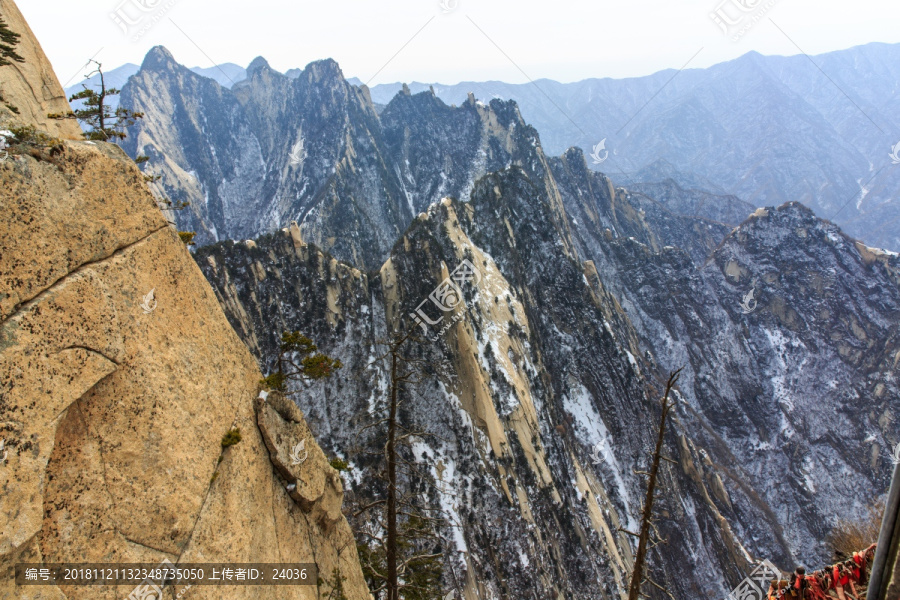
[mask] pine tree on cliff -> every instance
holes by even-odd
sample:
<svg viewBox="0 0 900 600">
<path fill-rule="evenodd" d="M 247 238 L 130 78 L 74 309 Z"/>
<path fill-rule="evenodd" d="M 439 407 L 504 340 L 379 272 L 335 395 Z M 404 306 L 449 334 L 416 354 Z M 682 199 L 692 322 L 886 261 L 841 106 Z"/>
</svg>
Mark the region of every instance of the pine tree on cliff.
<svg viewBox="0 0 900 600">
<path fill-rule="evenodd" d="M 144 114 L 120 107 L 113 110 L 107 104 L 107 99 L 120 93 L 119 89 L 106 87 L 101 63 L 91 60 L 97 67 L 87 77 L 99 75 L 100 81 L 100 90 L 89 88 L 85 85 L 83 90 L 71 96 L 69 102 L 84 100 L 83 107 L 66 113 L 52 113 L 47 116 L 53 119 L 76 119 L 90 129 L 84 133 L 85 139 L 103 141 L 113 141 L 117 139 L 123 139 L 127 136 L 122 130 L 136 123 L 138 119 L 143 118 Z"/>
<path fill-rule="evenodd" d="M 267 388 L 289 394 L 287 383 L 291 381 L 303 384 L 310 381 L 327 378 L 343 366 L 341 361 L 319 352 L 315 343 L 309 338 L 303 335 L 298 331 L 287 331 L 282 334 L 276 366 L 276 370 L 264 378 L 260 383 Z"/>
<path fill-rule="evenodd" d="M 15 47 L 18 43 L 21 36 L 10 29 L 0 14 L 0 66 L 12 65 L 12 61 L 23 63 L 25 59 L 15 52 Z"/>
</svg>

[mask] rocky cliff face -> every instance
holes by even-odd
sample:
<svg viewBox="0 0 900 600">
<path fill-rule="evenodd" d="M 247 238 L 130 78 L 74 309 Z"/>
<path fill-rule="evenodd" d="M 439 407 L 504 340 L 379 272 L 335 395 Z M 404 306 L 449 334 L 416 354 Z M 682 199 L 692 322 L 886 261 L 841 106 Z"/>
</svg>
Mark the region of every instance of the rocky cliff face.
<svg viewBox="0 0 900 600">
<path fill-rule="evenodd" d="M 319 439 L 332 451 L 350 460 L 356 471 L 350 491 L 354 499 L 367 499 L 374 474 L 356 440 L 387 386 L 384 369 L 370 364 L 381 351 L 376 342 L 425 302 L 429 321 L 442 315 L 426 298 L 465 259 L 478 270 L 478 283 L 464 289 L 465 304 L 423 333 L 428 339 L 408 351 L 431 366 L 421 382 L 407 390 L 406 427 L 429 433 L 415 442 L 415 462 L 431 481 L 427 502 L 442 509 L 453 525 L 444 532 L 445 584 L 467 598 L 528 596 L 614 598 L 625 589 L 631 569 L 632 545 L 622 529 L 635 530 L 643 492 L 643 480 L 631 471 L 646 466 L 660 390 L 659 369 L 642 348 L 640 336 L 590 260 L 582 263 L 560 205 L 547 193 L 545 185 L 514 166 L 478 180 L 467 203 L 447 200 L 432 206 L 411 225 L 380 270 L 367 275 L 303 242 L 296 227 L 246 243 L 227 242 L 199 249 L 196 256 L 233 324 L 268 369 L 273 366 L 279 332 L 296 328 L 311 335 L 347 366 L 339 380 L 300 393 L 299 401 Z M 667 446 L 679 465 L 665 468 L 660 530 L 670 546 L 653 552 L 653 578 L 680 596 L 725 594 L 759 544 L 752 538 L 736 538 L 727 520 L 737 518 L 722 482 L 688 424 L 691 408 L 683 403 Z M 638 211 L 622 195 L 619 217 L 625 225 Z"/>
<path fill-rule="evenodd" d="M 346 83 L 335 61 L 317 61 L 292 78 L 273 71 L 261 57 L 248 67 L 248 79 L 228 89 L 179 65 L 161 46 L 149 52 L 141 68 L 122 89 L 121 105 L 147 114 L 132 130 L 123 148 L 131 155 L 145 154 L 150 157 L 144 171 L 161 176 L 158 186 L 171 200 L 191 202 L 191 208 L 171 215 L 182 229 L 199 232 L 198 242 L 251 238 L 297 222 L 304 239 L 361 268 L 379 268 L 393 244 L 417 214 L 444 197 L 467 197 L 479 176 L 513 165 L 546 171 L 537 133 L 523 122 L 514 103 L 496 101 L 486 106 L 471 98 L 459 107 L 449 107 L 428 91 L 414 96 L 401 92 L 378 116 L 365 88 Z"/>
<path fill-rule="evenodd" d="M 595 262 L 604 282 L 625 308 L 646 349 L 666 370 L 686 366 L 681 390 L 691 408 L 687 427 L 703 445 L 706 465 L 721 482 L 721 497 L 735 511 L 729 520 L 743 539 L 755 539 L 754 551 L 787 564 L 798 561 L 814 564 L 831 558 L 823 541 L 838 515 L 860 515 L 867 498 L 886 491 L 890 462 L 883 454 L 896 444 L 891 390 L 896 386 L 898 301 L 897 256 L 863 246 L 797 203 L 761 210 L 725 236 L 709 256 L 698 260 L 697 243 L 712 240 L 702 219 L 689 229 L 670 219 L 664 227 L 646 221 L 651 234 L 641 234 L 632 221 L 602 231 L 587 221 L 574 227 L 581 253 Z M 600 188 L 595 194 L 563 195 L 569 214 L 587 214 L 596 206 L 598 214 L 616 214 L 612 193 Z M 657 239 L 674 227 L 679 235 L 695 241 L 663 248 Z M 849 478 L 865 482 L 862 498 L 857 487 L 842 484 Z M 635 196 L 619 188 L 614 197 L 634 200 Z"/>
<path fill-rule="evenodd" d="M 615 262 L 629 276 L 620 278 L 623 302 L 661 366 L 688 365 L 681 388 L 693 410 L 692 422 L 734 505 L 743 535 L 761 540 L 769 536 L 767 555 L 809 561 L 829 559 L 824 539 L 834 523 L 833 516 L 860 514 L 869 496 L 886 491 L 891 467 L 886 453 L 898 442 L 892 423 L 895 405 L 898 319 L 897 257 L 858 244 L 798 203 L 760 210 L 726 238 L 703 267 L 696 271 L 686 266 L 686 257 L 676 251 L 654 254 L 639 244 L 625 242 L 614 246 Z M 785 532 L 760 527 L 758 523 L 777 521 Z M 851 477 L 858 485 L 844 485 Z"/>
<path fill-rule="evenodd" d="M 11 573 L 19 562 L 200 562 L 314 562 L 325 580 L 338 568 L 349 598 L 368 599 L 350 530 L 340 511 L 341 481 L 311 438 L 306 442 L 311 454 L 300 470 L 276 470 L 280 447 L 309 437 L 299 415 L 279 416 L 272 400 L 258 399 L 259 368 L 224 316 L 216 298 L 179 238 L 162 216 L 136 165 L 116 145 L 69 141 L 52 162 L 17 154 L 0 163 L 0 208 L 5 216 L 0 225 L 0 431 L 4 449 L 0 473 L 0 596 L 7 598 L 119 598 L 132 590 L 65 586 L 16 588 Z M 194 587 L 191 598 L 312 598 L 329 592 L 323 587 Z M 27 116 L 46 110 L 40 102 L 29 105 L 18 98 L 21 120 L 0 125 L 43 124 Z M 0 81 L 5 84 L 40 70 L 1 68 Z M 223 449 L 222 436 L 236 426 L 244 436 L 240 443 Z M 23 28 L 23 47 L 40 48 Z M 39 90 L 41 77 L 26 83 Z"/>
<path fill-rule="evenodd" d="M 386 388 L 385 373 L 368 365 L 379 352 L 376 342 L 424 302 L 429 321 L 443 315 L 427 300 L 431 291 L 466 259 L 479 270 L 480 281 L 464 289 L 465 305 L 427 330 L 428 340 L 410 352 L 433 366 L 408 395 L 409 426 L 434 434 L 417 442 L 416 460 L 438 491 L 427 499 L 450 514 L 460 530 L 448 529 L 442 549 L 454 575 L 444 580 L 468 598 L 524 595 L 604 598 L 619 595 L 630 572 L 632 545 L 619 528 L 635 529 L 643 483 L 632 471 L 645 467 L 661 378 L 669 369 L 687 367 L 667 452 L 679 463 L 666 469 L 659 530 L 670 543 L 654 550 L 652 577 L 679 597 L 722 596 L 742 577 L 749 557 L 767 557 L 786 569 L 799 562 L 818 563 L 831 558 L 823 540 L 837 518 L 854 514 L 886 489 L 890 463 L 881 450 L 894 444 L 898 306 L 897 257 L 864 247 L 796 203 L 759 212 L 737 227 L 683 213 L 702 210 L 697 197 L 671 190 L 663 203 L 617 187 L 606 177 L 589 172 L 579 151 L 569 151 L 538 178 L 515 166 L 478 179 L 467 202 L 443 200 L 416 219 L 380 270 L 367 275 L 304 243 L 296 227 L 245 244 L 228 242 L 201 249 L 195 254 L 232 322 L 266 368 L 272 367 L 281 330 L 301 329 L 348 365 L 341 379 L 301 394 L 300 403 L 322 443 L 358 467 L 350 494 L 365 497 L 372 476 L 353 441 Z"/>
<path fill-rule="evenodd" d="M 38 42 L 18 8 L 13 0 L 0 0 L 0 13 L 10 30 L 21 35 L 16 51 L 24 60 L 3 67 L 0 82 L 0 117 L 7 118 L 18 117 L 21 121 L 38 125 L 42 130 L 55 137 L 66 139 L 81 139 L 81 130 L 75 121 L 67 120 L 62 121 L 49 119 L 48 114 L 68 111 L 69 107 L 65 94 Z"/>
</svg>

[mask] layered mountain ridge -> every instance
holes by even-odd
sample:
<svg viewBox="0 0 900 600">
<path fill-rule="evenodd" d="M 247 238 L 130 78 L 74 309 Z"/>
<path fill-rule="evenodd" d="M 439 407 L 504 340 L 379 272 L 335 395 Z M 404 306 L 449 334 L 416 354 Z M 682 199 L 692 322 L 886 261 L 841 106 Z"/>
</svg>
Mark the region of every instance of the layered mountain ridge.
<svg viewBox="0 0 900 600">
<path fill-rule="evenodd" d="M 426 331 L 430 341 L 410 352 L 435 367 L 409 397 L 410 425 L 437 434 L 442 443 L 421 439 L 417 456 L 443 493 L 428 498 L 457 517 L 462 533 L 446 532 L 445 560 L 467 575 L 459 591 L 467 597 L 505 597 L 538 589 L 541 594 L 598 598 L 616 597 L 627 580 L 632 548 L 621 528 L 634 530 L 643 482 L 631 472 L 645 464 L 661 374 L 686 366 L 674 430 L 666 445 L 679 464 L 665 473 L 660 532 L 670 543 L 653 556 L 653 578 L 677 595 L 724 595 L 743 575 L 749 557 L 767 557 L 787 569 L 794 563 L 828 559 L 824 540 L 837 516 L 863 510 L 859 489 L 886 490 L 890 468 L 881 449 L 896 441 L 891 422 L 897 385 L 898 258 L 856 243 L 797 203 L 760 211 L 735 229 L 697 217 L 680 217 L 648 198 L 615 187 L 605 176 L 589 171 L 578 151 L 552 162 L 558 205 L 542 180 L 514 166 L 479 179 L 466 203 L 448 199 L 432 206 L 415 220 L 380 270 L 365 274 L 305 243 L 296 226 L 249 243 L 226 242 L 200 249 L 196 256 L 231 320 L 263 365 L 273 366 L 279 330 L 297 328 L 310 333 L 348 366 L 348 378 L 301 396 L 300 402 L 322 442 L 352 461 L 359 461 L 350 442 L 386 384 L 384 372 L 367 367 L 380 339 L 400 323 L 464 259 L 481 270 L 480 284 L 465 289 L 465 303 L 446 332 Z M 724 240 L 712 246 L 708 261 L 694 262 L 690 253 L 668 244 L 673 233 L 703 249 L 724 227 Z M 365 496 L 366 464 L 360 464 L 351 493 Z M 543 578 L 528 565 L 548 565 Z M 649 205 L 666 218 L 648 219 Z M 612 449 L 600 461 L 597 446 Z M 816 263 L 829 273 L 821 282 Z"/>
<path fill-rule="evenodd" d="M 494 100 L 485 105 L 471 97 L 460 106 L 448 106 L 428 91 L 413 95 L 403 90 L 378 114 L 366 88 L 347 84 L 337 64 L 329 60 L 312 63 L 301 73 L 288 77 L 273 71 L 263 59 L 256 59 L 248 70 L 248 78 L 230 90 L 177 64 L 167 50 L 157 47 L 148 54 L 140 71 L 123 88 L 121 104 L 148 115 L 131 130 L 124 147 L 129 154 L 151 156 L 145 172 L 161 177 L 158 190 L 175 202 L 191 202 L 191 208 L 169 215 L 183 229 L 197 232 L 200 244 L 220 239 L 250 238 L 297 222 L 303 235 L 337 257 L 364 268 L 376 268 L 387 257 L 390 246 L 419 212 L 444 197 L 466 198 L 478 177 L 517 164 L 541 180 L 552 176 L 536 130 L 525 123 L 514 102 Z M 714 203 L 695 204 L 698 216 L 706 216 L 705 207 L 712 207 L 709 217 L 718 219 Z"/>
<path fill-rule="evenodd" d="M 466 104 L 469 93 L 486 104 L 495 99 L 515 100 L 525 120 L 542 132 L 548 154 L 560 154 L 573 145 L 587 149 L 604 140 L 609 159 L 591 167 L 614 174 L 620 184 L 655 183 L 671 178 L 687 189 L 696 188 L 722 195 L 733 194 L 757 207 L 800 201 L 842 226 L 847 232 L 871 246 L 898 249 L 898 215 L 894 196 L 899 174 L 890 152 L 900 140 L 900 124 L 895 120 L 898 45 L 875 43 L 812 57 L 814 64 L 805 56 L 763 56 L 754 52 L 705 69 L 687 69 L 674 77 L 674 70 L 628 79 L 589 79 L 568 84 L 543 79 L 533 84 L 508 84 L 500 82 L 465 82 L 454 85 L 413 83 L 376 85 L 369 91 L 378 112 L 406 89 L 414 93 L 430 93 L 449 105 Z M 227 76 L 215 68 L 191 70 L 217 80 L 225 87 L 236 89 L 247 85 L 246 72 L 226 63 Z M 284 77 L 298 79 L 304 69 L 290 69 Z M 131 76 L 137 69 L 124 66 L 121 74 Z M 362 82 L 352 77 L 349 82 L 362 88 Z M 644 101 L 652 97 L 652 103 L 643 110 Z"/>
<path fill-rule="evenodd" d="M 192 203 L 190 208 L 173 216 L 182 228 L 197 231 L 201 243 L 223 238 L 249 238 L 297 221 L 304 236 L 340 257 L 371 269 L 383 261 L 391 245 L 418 212 L 445 195 L 464 196 L 471 190 L 475 176 L 510 164 L 508 136 L 531 135 L 514 109 L 502 104 L 484 108 L 473 101 L 454 109 L 423 94 L 413 98 L 401 94 L 378 116 L 366 90 L 347 84 L 333 60 L 313 63 L 293 79 L 271 70 L 264 60 L 253 61 L 246 81 L 231 91 L 178 65 L 166 50 L 158 47 L 149 53 L 141 68 L 122 91 L 121 105 L 148 115 L 133 129 L 124 147 L 129 153 L 150 155 L 147 171 L 162 178 L 158 185 L 172 201 Z"/>
</svg>

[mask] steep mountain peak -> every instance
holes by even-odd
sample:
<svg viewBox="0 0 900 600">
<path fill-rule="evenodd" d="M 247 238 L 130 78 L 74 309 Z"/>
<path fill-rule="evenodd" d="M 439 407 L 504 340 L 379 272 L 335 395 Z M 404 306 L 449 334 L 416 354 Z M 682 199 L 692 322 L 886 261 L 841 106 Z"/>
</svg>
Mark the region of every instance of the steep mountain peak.
<svg viewBox="0 0 900 600">
<path fill-rule="evenodd" d="M 272 69 L 266 59 L 261 56 L 258 56 L 251 61 L 247 68 L 247 75 L 248 79 L 253 77 L 258 71 L 265 69 Z"/>
<path fill-rule="evenodd" d="M 850 241 L 850 238 L 843 233 L 838 226 L 816 216 L 814 212 L 800 202 L 792 201 L 777 207 L 760 207 L 751 214 L 723 240 L 721 246 L 726 247 L 733 244 L 746 245 L 749 240 L 755 240 L 752 245 L 761 244 L 766 247 L 780 245 L 789 242 L 792 237 L 806 239 L 814 230 L 821 233 L 815 237 L 825 236 L 835 244 L 841 240 Z M 778 243 L 772 241 L 777 239 Z"/>
<path fill-rule="evenodd" d="M 791 275 L 781 271 L 784 264 L 793 264 L 801 271 L 806 268 L 811 273 L 821 273 L 840 272 L 846 271 L 858 279 L 858 285 L 868 277 L 876 277 L 876 271 L 896 283 L 900 260 L 896 254 L 870 248 L 858 242 L 846 234 L 836 225 L 827 220 L 817 217 L 811 209 L 799 202 L 792 201 L 775 208 L 760 208 L 726 237 L 715 251 L 715 259 L 731 282 L 752 281 L 762 276 L 768 283 L 790 279 Z"/>
<path fill-rule="evenodd" d="M 571 167 L 577 167 L 580 169 L 587 168 L 587 165 L 583 150 L 579 147 L 573 146 L 568 148 L 562 156 L 561 159 Z"/>
<path fill-rule="evenodd" d="M 789 201 L 775 208 L 771 207 L 765 207 L 759 208 L 753 213 L 749 217 L 746 225 L 760 220 L 771 219 L 771 226 L 780 227 L 789 227 L 804 224 L 824 224 L 829 222 L 822 219 L 818 218 L 810 208 L 799 202 L 795 201 Z M 833 226 L 836 232 L 840 230 L 837 226 Z"/>
<path fill-rule="evenodd" d="M 425 110 L 438 111 L 445 113 L 454 110 L 437 96 L 425 91 L 413 94 L 407 86 L 394 96 L 388 104 L 393 112 L 410 110 L 417 111 Z"/>
<path fill-rule="evenodd" d="M 498 120 L 502 126 L 509 127 L 514 124 L 519 125 L 526 125 L 525 121 L 521 114 L 518 105 L 515 100 L 495 99 L 490 100 L 489 108 L 497 115 Z M 537 131 L 529 125 L 528 127 L 532 129 L 537 137 Z"/>
<path fill-rule="evenodd" d="M 145 57 L 141 65 L 141 70 L 157 70 L 174 69 L 180 67 L 171 52 L 161 44 L 152 48 Z"/>
<path fill-rule="evenodd" d="M 329 58 L 310 62 L 298 77 L 298 79 L 304 79 L 310 83 L 320 84 L 325 83 L 343 83 L 345 80 L 341 69 L 338 63 L 333 59 Z"/>
</svg>

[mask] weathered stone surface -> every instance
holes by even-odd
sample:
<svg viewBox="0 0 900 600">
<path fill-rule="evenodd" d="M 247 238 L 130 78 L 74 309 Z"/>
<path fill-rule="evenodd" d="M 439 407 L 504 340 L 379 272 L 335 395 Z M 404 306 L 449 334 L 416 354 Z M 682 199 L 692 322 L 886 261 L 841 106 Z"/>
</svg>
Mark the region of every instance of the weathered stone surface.
<svg viewBox="0 0 900 600">
<path fill-rule="evenodd" d="M 0 434 L 9 453 L 0 467 L 0 575 L 10 575 L 17 561 L 150 562 L 314 562 L 325 580 L 339 569 L 348 598 L 368 598 L 351 532 L 340 512 L 341 482 L 310 435 L 299 411 L 282 405 L 287 431 L 302 430 L 310 458 L 299 473 L 305 481 L 322 482 L 319 498 L 302 488 L 303 508 L 292 498 L 274 467 L 259 429 L 253 403 L 261 375 L 251 355 L 229 325 L 209 285 L 174 230 L 165 224 L 135 165 L 116 147 L 100 143 L 68 142 L 56 165 L 21 156 L 0 164 L 0 208 L 6 217 L 0 225 Z M 0 579 L 0 598 L 123 598 L 131 591 L 87 587 L 16 587 L 10 577 Z M 315 598 L 328 587 L 194 587 L 190 598 Z M 223 450 L 221 436 L 234 426 L 241 430 L 242 441 Z M 0 69 L 4 84 L 10 71 Z"/>
<path fill-rule="evenodd" d="M 0 223 L 0 254 L 4 259 L 0 264 L 0 319 L 5 319 L 19 306 L 83 265 L 107 258 L 128 244 L 166 226 L 166 221 L 156 207 L 139 171 L 116 145 L 80 142 L 69 146 L 67 164 L 76 177 L 63 177 L 28 160 L 12 158 L 0 163 L 4 190 L 0 203 L 5 217 Z"/>
<path fill-rule="evenodd" d="M 341 517 L 340 509 L 343 496 L 343 490 L 339 474 L 329 464 L 322 450 L 313 442 L 311 433 L 299 410 L 293 402 L 277 392 L 262 393 L 256 401 L 256 411 L 259 428 L 275 468 L 286 481 L 290 495 L 322 528 L 329 531 Z"/>
<path fill-rule="evenodd" d="M 74 120 L 53 120 L 46 117 L 50 113 L 62 113 L 71 110 L 66 98 L 65 93 L 39 43 L 13 0 L 0 0 L 0 13 L 10 30 L 21 35 L 16 51 L 24 60 L 0 68 L 0 95 L 7 104 L 11 104 L 19 110 L 19 115 L 14 115 L 0 101 L 0 121 L 5 117 L 15 116 L 16 120 L 38 126 L 44 131 L 53 136 L 65 139 L 81 139 L 81 129 Z"/>
</svg>

